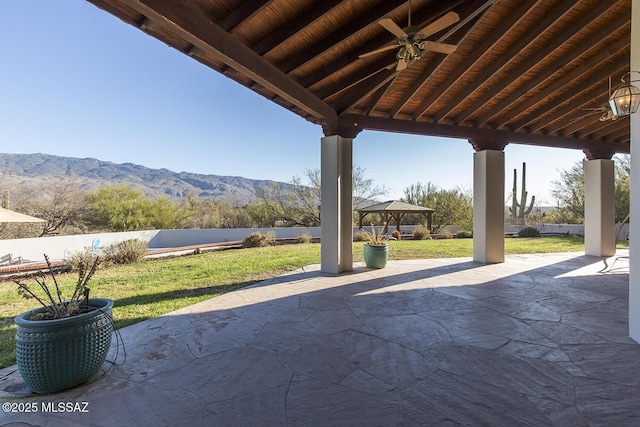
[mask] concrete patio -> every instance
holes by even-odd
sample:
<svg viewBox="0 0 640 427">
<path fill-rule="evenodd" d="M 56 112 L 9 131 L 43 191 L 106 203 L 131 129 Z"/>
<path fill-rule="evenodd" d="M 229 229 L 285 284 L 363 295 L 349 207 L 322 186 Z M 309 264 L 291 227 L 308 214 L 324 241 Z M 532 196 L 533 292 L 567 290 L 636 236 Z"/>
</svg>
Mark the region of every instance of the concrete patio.
<svg viewBox="0 0 640 427">
<path fill-rule="evenodd" d="M 14 366 L 0 372 L 1 402 L 33 403 L 41 410 L 49 402 L 87 402 L 85 413 L 0 413 L 0 425 L 83 426 L 230 426 L 251 425 L 326 426 L 464 425 L 477 426 L 625 426 L 640 425 L 640 346 L 628 337 L 628 260 L 592 257 L 577 253 L 508 256 L 504 264 L 485 265 L 468 259 L 393 261 L 382 271 L 358 267 L 353 273 L 336 276 L 323 275 L 315 265 L 121 330 L 128 357 L 92 383 L 55 395 L 27 395 Z"/>
</svg>

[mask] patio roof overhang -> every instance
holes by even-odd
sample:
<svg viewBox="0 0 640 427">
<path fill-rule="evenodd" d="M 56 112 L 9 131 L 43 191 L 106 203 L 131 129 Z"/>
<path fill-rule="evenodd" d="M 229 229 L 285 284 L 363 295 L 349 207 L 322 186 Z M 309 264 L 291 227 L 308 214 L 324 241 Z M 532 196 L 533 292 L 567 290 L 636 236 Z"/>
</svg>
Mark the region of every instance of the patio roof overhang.
<svg viewBox="0 0 640 427">
<path fill-rule="evenodd" d="M 630 129 L 629 117 L 599 121 L 605 112 L 594 110 L 607 105 L 610 80 L 614 89 L 623 74 L 629 71 L 631 2 L 627 0 L 580 1 L 544 0 L 461 0 L 446 2 L 434 0 L 412 1 L 412 23 L 422 28 L 450 11 L 457 12 L 461 21 L 430 36 L 427 40 L 458 45 L 456 51 L 448 55 L 429 52 L 400 72 L 396 71 L 396 48 L 362 59 L 358 55 L 393 44 L 396 38 L 377 22 L 388 17 L 403 28 L 408 19 L 409 3 L 405 0 L 312 1 L 266 0 L 192 0 L 188 2 L 159 0 L 89 0 L 90 2 L 174 48 L 312 122 L 322 126 L 326 135 L 354 136 L 363 129 L 468 139 L 476 149 L 501 148 L 510 143 L 581 149 L 590 158 L 609 158 L 615 153 L 629 153 Z"/>
</svg>

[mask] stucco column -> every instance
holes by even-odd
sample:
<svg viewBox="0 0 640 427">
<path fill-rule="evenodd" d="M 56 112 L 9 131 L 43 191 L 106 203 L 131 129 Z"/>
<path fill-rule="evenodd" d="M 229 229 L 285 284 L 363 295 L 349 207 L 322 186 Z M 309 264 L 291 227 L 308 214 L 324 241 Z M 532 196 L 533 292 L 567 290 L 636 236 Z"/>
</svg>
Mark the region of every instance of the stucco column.
<svg viewBox="0 0 640 427">
<path fill-rule="evenodd" d="M 630 116 L 631 136 L 631 175 L 630 228 L 630 272 L 629 295 L 629 330 L 630 337 L 640 343 L 640 111 Z M 640 71 L 640 0 L 632 0 L 631 34 L 631 47 L 630 70 Z"/>
<path fill-rule="evenodd" d="M 615 254 L 615 197 L 614 174 L 614 161 L 607 159 L 585 160 L 584 165 L 585 205 L 585 251 L 586 255 L 603 256 L 611 256 Z"/>
<path fill-rule="evenodd" d="M 352 209 L 352 138 L 346 138 L 336 135 L 321 138 L 321 272 L 335 274 L 353 270 L 352 242 L 353 238 Z"/>
<path fill-rule="evenodd" d="M 487 263 L 499 263 L 504 262 L 504 221 L 505 201 L 504 197 L 505 179 L 505 174 L 504 170 L 505 160 L 504 152 L 500 150 L 485 149 L 474 153 L 473 209 L 473 257 L 475 261 Z"/>
</svg>

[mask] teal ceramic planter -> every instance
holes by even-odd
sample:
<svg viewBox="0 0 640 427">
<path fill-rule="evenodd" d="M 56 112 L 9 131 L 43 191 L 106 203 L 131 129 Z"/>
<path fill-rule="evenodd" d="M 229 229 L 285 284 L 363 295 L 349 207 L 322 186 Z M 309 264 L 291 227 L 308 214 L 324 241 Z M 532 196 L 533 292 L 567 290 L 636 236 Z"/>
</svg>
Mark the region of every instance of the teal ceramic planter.
<svg viewBox="0 0 640 427">
<path fill-rule="evenodd" d="M 388 259 L 388 244 L 380 245 L 372 245 L 365 243 L 363 248 L 364 260 L 367 267 L 372 268 L 378 269 L 383 268 L 386 266 Z"/>
<path fill-rule="evenodd" d="M 20 373 L 26 385 L 35 393 L 55 393 L 81 384 L 92 378 L 103 365 L 111 343 L 113 325 L 111 311 L 114 302 L 108 299 L 94 298 L 89 300 L 89 305 L 100 309 L 67 318 L 51 320 L 27 320 L 32 314 L 44 311 L 42 308 L 24 313 L 14 318 L 17 326 L 16 339 L 16 362 Z"/>
</svg>

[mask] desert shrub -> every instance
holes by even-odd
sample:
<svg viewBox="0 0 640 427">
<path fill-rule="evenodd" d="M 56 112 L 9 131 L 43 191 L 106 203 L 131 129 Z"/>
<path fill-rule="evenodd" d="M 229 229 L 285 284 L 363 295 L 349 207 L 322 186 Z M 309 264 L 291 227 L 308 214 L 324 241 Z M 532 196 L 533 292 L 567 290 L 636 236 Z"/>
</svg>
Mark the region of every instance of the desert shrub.
<svg viewBox="0 0 640 427">
<path fill-rule="evenodd" d="M 392 233 L 392 236 L 397 240 L 401 240 L 401 235 L 400 231 L 396 230 L 395 229 Z"/>
<path fill-rule="evenodd" d="M 517 234 L 521 237 L 540 237 L 540 232 L 537 228 L 533 227 L 528 227 L 521 229 Z"/>
<path fill-rule="evenodd" d="M 89 262 L 93 264 L 95 259 L 97 256 L 91 249 L 90 247 L 87 247 L 83 250 L 76 250 L 72 252 L 65 253 L 65 260 L 66 264 L 70 267 L 73 272 L 78 271 L 81 264 Z M 100 266 L 104 266 L 104 259 L 103 261 Z"/>
<path fill-rule="evenodd" d="M 430 232 L 427 228 L 423 226 L 419 226 L 414 229 L 413 234 L 413 239 L 416 240 L 424 240 L 429 239 L 431 238 L 430 233 Z"/>
<path fill-rule="evenodd" d="M 442 239 L 451 239 L 453 238 L 453 234 L 451 232 L 444 230 L 446 231 L 442 231 L 441 234 L 440 233 Z"/>
<path fill-rule="evenodd" d="M 243 240 L 243 247 L 246 248 L 262 247 L 271 245 L 275 244 L 275 234 L 272 232 L 265 233 L 261 232 L 254 232 L 249 235 Z"/>
<path fill-rule="evenodd" d="M 368 241 L 368 233 L 362 229 L 360 229 L 354 234 L 353 239 L 356 242 Z"/>
<path fill-rule="evenodd" d="M 455 236 L 457 238 L 471 238 L 473 237 L 473 233 L 469 231 L 463 230 L 461 230 L 457 232 Z"/>
<path fill-rule="evenodd" d="M 301 232 L 297 235 L 297 242 L 300 243 L 310 243 L 312 238 L 311 234 L 305 231 Z"/>
<path fill-rule="evenodd" d="M 142 261 L 146 254 L 147 254 L 148 242 L 135 239 L 131 239 L 120 242 L 111 244 L 102 249 L 104 263 L 109 265 L 127 264 Z"/>
</svg>

